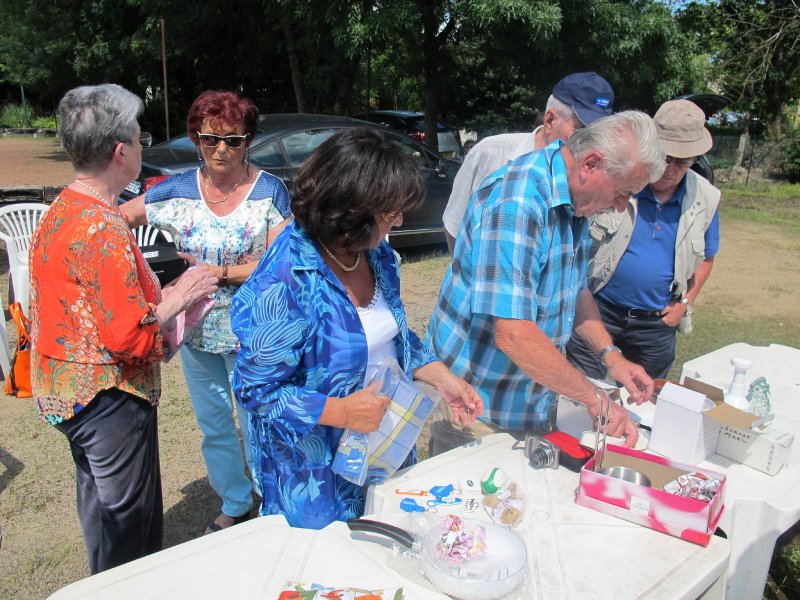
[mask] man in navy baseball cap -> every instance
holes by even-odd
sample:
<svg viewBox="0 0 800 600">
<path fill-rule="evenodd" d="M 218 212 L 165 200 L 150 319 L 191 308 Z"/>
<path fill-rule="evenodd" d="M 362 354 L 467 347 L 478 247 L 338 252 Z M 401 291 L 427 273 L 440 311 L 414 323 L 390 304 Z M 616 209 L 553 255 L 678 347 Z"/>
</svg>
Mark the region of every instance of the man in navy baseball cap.
<svg viewBox="0 0 800 600">
<path fill-rule="evenodd" d="M 542 125 L 531 132 L 502 134 L 485 138 L 478 142 L 466 156 L 461 167 L 456 175 L 450 197 L 443 216 L 445 235 L 451 254 L 454 250 L 455 242 L 471 197 L 484 178 L 517 157 L 545 147 L 557 139 L 566 141 L 576 129 L 580 129 L 601 118 L 612 114 L 614 93 L 608 82 L 594 71 L 569 74 L 556 84 L 547 102 Z"/>
<path fill-rule="evenodd" d="M 581 72 L 571 74 L 565 77 L 557 83 L 552 92 L 553 97 L 570 106 L 584 126 L 588 125 L 600 118 L 611 115 L 614 98 L 614 93 L 609 83 L 602 77 L 594 72 Z"/>
</svg>

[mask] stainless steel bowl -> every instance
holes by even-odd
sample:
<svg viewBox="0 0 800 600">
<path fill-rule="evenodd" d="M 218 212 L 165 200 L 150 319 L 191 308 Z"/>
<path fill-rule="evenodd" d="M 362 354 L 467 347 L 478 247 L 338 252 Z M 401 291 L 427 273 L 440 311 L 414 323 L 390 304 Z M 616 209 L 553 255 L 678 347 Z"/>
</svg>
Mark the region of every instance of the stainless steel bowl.
<svg viewBox="0 0 800 600">
<path fill-rule="evenodd" d="M 640 472 L 630 468 L 621 466 L 613 466 L 609 467 L 606 467 L 600 470 L 601 474 L 646 487 L 651 487 L 652 485 L 650 480 L 647 476 Z"/>
</svg>

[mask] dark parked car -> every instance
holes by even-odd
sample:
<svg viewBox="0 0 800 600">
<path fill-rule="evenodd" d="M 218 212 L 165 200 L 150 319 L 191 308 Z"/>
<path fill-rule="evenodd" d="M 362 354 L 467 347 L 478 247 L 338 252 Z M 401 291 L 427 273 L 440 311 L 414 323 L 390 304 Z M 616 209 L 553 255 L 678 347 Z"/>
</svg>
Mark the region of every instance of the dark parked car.
<svg viewBox="0 0 800 600">
<path fill-rule="evenodd" d="M 367 113 L 361 113 L 351 116 L 354 118 L 368 121 L 404 132 L 411 138 L 424 144 L 426 132 L 424 117 L 424 113 L 420 112 L 389 110 L 377 110 Z M 437 125 L 439 153 L 448 158 L 463 159 L 463 149 L 458 131 L 438 121 Z"/>
<path fill-rule="evenodd" d="M 282 179 L 290 190 L 302 163 L 322 142 L 344 128 L 360 126 L 377 128 L 404 152 L 414 157 L 420 165 L 427 192 L 426 201 L 421 208 L 404 215 L 403 225 L 390 233 L 390 243 L 396 248 L 444 242 L 442 216 L 460 163 L 444 158 L 418 142 L 398 132 L 391 131 L 374 124 L 345 117 L 308 114 L 268 114 L 259 116 L 259 129 L 249 150 L 249 163 Z M 196 168 L 200 163 L 195 147 L 187 136 L 183 135 L 142 151 L 142 170 L 138 178 L 130 184 L 122 196 L 122 202 L 140 194 L 150 185 L 164 177 Z"/>
<path fill-rule="evenodd" d="M 702 109 L 706 117 L 707 122 L 715 113 L 731 103 L 731 100 L 724 96 L 713 94 L 687 94 L 678 98 L 692 101 Z M 701 155 L 691 168 L 696 172 L 707 179 L 710 183 L 714 184 L 714 172 L 710 161 L 707 155 Z"/>
</svg>

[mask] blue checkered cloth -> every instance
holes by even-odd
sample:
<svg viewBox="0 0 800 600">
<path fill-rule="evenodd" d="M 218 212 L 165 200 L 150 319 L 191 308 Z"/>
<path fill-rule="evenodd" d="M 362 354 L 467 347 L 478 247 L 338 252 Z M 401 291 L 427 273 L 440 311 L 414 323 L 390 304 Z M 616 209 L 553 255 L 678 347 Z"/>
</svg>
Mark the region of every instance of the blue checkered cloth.
<svg viewBox="0 0 800 600">
<path fill-rule="evenodd" d="M 495 345 L 494 317 L 533 321 L 556 347 L 563 350 L 572 332 L 577 295 L 586 284 L 589 244 L 587 219 L 575 217 L 569 193 L 560 141 L 546 148 L 521 156 L 485 179 L 473 195 L 455 247 L 454 258 L 441 287 L 438 303 L 428 327 L 426 340 L 453 372 L 475 386 L 482 396 L 487 409 L 482 419 L 507 429 L 520 430 L 542 429 L 553 418 L 555 394 L 526 375 Z"/>
<path fill-rule="evenodd" d="M 399 469 L 412 451 L 423 425 L 436 406 L 439 397 L 433 388 L 429 390 L 408 380 L 393 357 L 383 360 L 372 381 L 380 381 L 379 393 L 389 397 L 391 402 L 378 430 L 369 434 L 358 433 L 348 429 L 343 433 L 332 464 L 332 471 L 358 485 L 382 483 Z"/>
</svg>

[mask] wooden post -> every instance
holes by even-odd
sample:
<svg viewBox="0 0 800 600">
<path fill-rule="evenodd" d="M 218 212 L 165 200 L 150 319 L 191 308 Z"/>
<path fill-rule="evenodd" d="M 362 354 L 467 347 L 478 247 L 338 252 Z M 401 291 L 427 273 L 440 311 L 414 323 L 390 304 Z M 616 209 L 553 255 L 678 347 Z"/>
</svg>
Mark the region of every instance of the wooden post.
<svg viewBox="0 0 800 600">
<path fill-rule="evenodd" d="M 167 70 L 166 54 L 165 35 L 165 19 L 160 19 L 161 31 L 162 53 L 163 83 L 163 92 L 165 116 L 165 131 L 166 139 L 170 140 L 169 112 L 168 103 L 168 93 Z"/>
</svg>

